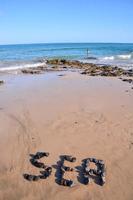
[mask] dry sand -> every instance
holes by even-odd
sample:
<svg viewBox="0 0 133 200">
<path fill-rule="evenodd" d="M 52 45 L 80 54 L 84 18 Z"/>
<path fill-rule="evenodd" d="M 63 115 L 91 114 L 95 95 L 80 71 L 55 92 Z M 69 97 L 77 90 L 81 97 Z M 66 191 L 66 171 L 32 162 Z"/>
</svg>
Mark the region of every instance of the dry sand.
<svg viewBox="0 0 133 200">
<path fill-rule="evenodd" d="M 0 77 L 1 79 L 5 80 L 5 84 L 0 86 L 0 179 L 0 200 L 80 200 L 133 200 L 133 172 L 132 168 L 133 164 L 133 91 L 130 84 L 123 82 L 117 78 L 90 77 L 73 72 L 64 72 L 65 76 L 57 76 L 61 73 L 50 73 L 39 75 L 4 75 Z M 60 186 L 55 182 L 55 176 L 56 170 L 53 168 L 52 176 L 46 180 L 40 180 L 37 182 L 29 182 L 23 179 L 23 173 L 39 174 L 39 170 L 31 165 L 29 161 L 29 154 L 38 151 L 48 151 L 51 155 L 47 158 L 41 160 L 50 165 L 56 165 L 60 155 L 65 154 L 72 154 L 78 158 L 74 166 L 80 166 L 82 159 L 89 157 L 94 157 L 105 160 L 107 170 L 106 183 L 103 187 L 92 181 L 89 186 L 81 184 L 77 178 L 79 174 L 75 172 L 67 175 L 75 180 L 77 184 L 75 187 L 71 188 Z"/>
</svg>

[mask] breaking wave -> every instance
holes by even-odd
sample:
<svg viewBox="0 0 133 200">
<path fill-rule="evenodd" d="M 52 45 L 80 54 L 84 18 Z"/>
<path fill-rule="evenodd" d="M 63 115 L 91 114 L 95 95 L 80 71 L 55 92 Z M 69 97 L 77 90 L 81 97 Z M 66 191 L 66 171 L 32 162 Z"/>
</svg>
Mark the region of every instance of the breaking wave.
<svg viewBox="0 0 133 200">
<path fill-rule="evenodd" d="M 120 59 L 125 59 L 123 60 L 130 59 L 131 59 L 133 55 L 131 54 L 127 54 L 129 55 L 118 55 L 119 60 Z"/>
<path fill-rule="evenodd" d="M 113 56 L 107 56 L 102 58 L 104 59 L 102 60 L 114 60 L 116 58 Z"/>
<path fill-rule="evenodd" d="M 19 64 L 21 63 L 15 63 L 17 64 L 13 63 L 15 64 L 11 63 L 12 64 L 6 63 L 0 63 L 0 72 L 11 71 L 15 71 L 20 69 L 29 68 L 35 68 L 40 66 L 44 66 L 46 64 L 45 60 L 44 62 L 29 63 L 23 63 Z"/>
<path fill-rule="evenodd" d="M 109 56 L 103 57 L 103 60 L 128 60 L 133 59 L 133 52 L 129 54 L 118 55 L 114 56 Z"/>
</svg>

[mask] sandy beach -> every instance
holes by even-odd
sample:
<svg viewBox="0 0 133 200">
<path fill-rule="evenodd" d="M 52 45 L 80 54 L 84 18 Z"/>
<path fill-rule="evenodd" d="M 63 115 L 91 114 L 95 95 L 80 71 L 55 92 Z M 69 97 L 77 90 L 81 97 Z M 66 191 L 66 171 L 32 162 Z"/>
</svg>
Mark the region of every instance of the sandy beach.
<svg viewBox="0 0 133 200">
<path fill-rule="evenodd" d="M 123 82 L 119 79 L 114 77 L 93 77 L 82 75 L 77 72 L 54 72 L 35 75 L 29 75 L 21 74 L 17 75 L 9 74 L 0 76 L 0 79 L 6 82 L 0 86 L 0 156 L 1 160 L 0 169 L 0 200 L 58 200 L 62 199 L 67 200 L 113 200 L 132 200 L 133 196 L 133 173 L 132 169 L 133 161 L 133 91 L 130 84 Z M 64 154 L 73 155 L 78 159 L 75 163 L 64 163 L 72 167 L 81 166 L 82 159 L 93 157 L 104 160 L 106 165 L 106 182 L 103 186 L 97 185 L 93 179 L 89 185 L 80 184 L 78 172 L 66 173 L 66 178 L 70 178 L 76 182 L 76 186 L 71 188 L 64 187 L 57 184 L 55 180 L 56 170 L 55 166 L 59 160 L 59 156 Z M 50 153 L 49 158 L 43 158 L 42 161 L 47 164 L 53 166 L 52 175 L 45 180 L 40 180 L 36 182 L 29 182 L 23 178 L 23 173 L 35 174 L 39 174 L 40 169 L 33 167 L 29 161 L 30 157 L 29 154 L 33 154 L 39 151 L 45 151 Z"/>
<path fill-rule="evenodd" d="M 133 172 L 132 168 L 133 164 L 133 0 L 122 1 L 110 0 L 112 1 L 102 0 L 98 1 L 86 0 L 57 0 L 59 1 L 45 0 L 36 1 L 30 0 L 13 0 L 0 0 L 0 200 L 133 200 Z"/>
</svg>

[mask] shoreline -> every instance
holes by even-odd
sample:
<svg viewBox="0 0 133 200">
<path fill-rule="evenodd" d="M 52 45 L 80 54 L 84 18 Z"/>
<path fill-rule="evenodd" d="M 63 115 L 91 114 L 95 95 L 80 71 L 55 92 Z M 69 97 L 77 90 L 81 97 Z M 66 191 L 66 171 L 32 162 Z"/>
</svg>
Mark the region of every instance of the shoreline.
<svg viewBox="0 0 133 200">
<path fill-rule="evenodd" d="M 87 62 L 80 60 L 76 60 L 60 59 L 57 58 L 53 59 L 39 59 L 38 62 L 32 63 L 33 67 L 28 64 L 24 65 L 26 66 L 21 65 L 23 66 L 10 67 L 0 68 L 0 73 L 9 72 L 10 72 L 18 70 L 18 72 L 21 72 L 21 70 L 28 69 L 39 69 L 43 71 L 44 70 L 50 69 L 49 67 L 51 67 L 51 69 L 62 68 L 70 68 L 85 69 L 89 69 L 91 67 L 104 70 L 105 69 L 101 69 L 105 67 L 106 67 L 108 71 L 108 68 L 117 69 L 121 69 L 123 73 L 124 72 L 133 72 L 133 69 L 126 69 L 118 65 L 108 64 L 96 64 L 92 62 Z"/>
<path fill-rule="evenodd" d="M 125 82 L 127 82 L 131 84 L 131 86 L 133 86 L 133 69 L 124 69 L 116 66 L 108 65 L 99 65 L 91 63 L 86 63 L 75 60 L 55 59 L 51 59 L 47 60 L 41 59 L 39 65 L 37 64 L 33 67 L 26 67 L 18 69 L 19 68 L 12 70 L 0 71 L 0 77 L 4 76 L 2 75 L 13 74 L 18 75 L 25 74 L 29 75 L 27 74 L 35 75 L 47 73 L 52 72 L 62 72 L 62 73 L 67 71 L 76 72 L 74 71 L 81 73 L 79 74 L 95 77 L 115 77 L 120 79 Z M 6 82 L 5 81 L 1 79 L 0 80 L 0 85 L 1 85 Z M 133 90 L 133 87 L 130 88 L 132 88 Z"/>
<path fill-rule="evenodd" d="M 19 66 L 9 67 L 4 67 L 0 68 L 0 74 L 3 73 L 10 73 L 14 71 L 14 72 L 19 73 L 23 70 L 29 69 L 33 70 L 35 69 L 42 70 L 43 73 L 43 70 L 48 70 L 52 69 L 53 70 L 57 68 L 60 69 L 64 68 L 62 69 L 68 68 L 66 69 L 74 68 L 87 70 L 88 69 L 91 67 L 99 69 L 105 70 L 104 67 L 108 69 L 107 70 L 110 68 L 115 69 L 119 69 L 123 70 L 120 72 L 130 72 L 130 73 L 133 77 L 133 70 L 131 66 L 131 70 L 129 65 L 129 67 L 123 66 L 125 65 L 121 66 L 116 64 L 96 63 L 94 63 L 88 60 L 88 62 L 85 61 L 87 60 L 75 60 L 56 58 L 49 59 L 45 59 L 41 58 L 43 59 L 38 59 L 38 63 L 37 60 L 31 63 L 32 64 L 28 63 L 24 65 L 24 62 L 23 64 Z"/>
</svg>

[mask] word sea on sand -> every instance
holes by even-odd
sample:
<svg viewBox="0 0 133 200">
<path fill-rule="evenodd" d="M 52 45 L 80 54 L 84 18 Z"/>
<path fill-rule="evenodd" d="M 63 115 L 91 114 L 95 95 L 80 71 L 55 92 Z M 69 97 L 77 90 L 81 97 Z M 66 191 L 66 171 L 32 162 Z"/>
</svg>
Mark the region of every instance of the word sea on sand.
<svg viewBox="0 0 133 200">
<path fill-rule="evenodd" d="M 105 183 L 105 164 L 103 160 L 101 160 L 94 158 L 89 158 L 82 160 L 82 165 L 80 170 L 79 171 L 78 167 L 73 168 L 65 166 L 64 167 L 64 163 L 65 161 L 72 162 L 72 163 L 76 161 L 76 157 L 74 157 L 70 155 L 62 155 L 61 157 L 60 155 L 60 160 L 58 163 L 56 175 L 56 183 L 63 186 L 71 187 L 75 186 L 75 185 L 74 181 L 66 179 L 64 177 L 65 172 L 70 172 L 77 171 L 80 175 L 82 178 L 82 183 L 86 185 L 90 183 L 91 178 L 95 179 L 99 179 L 98 180 L 97 184 L 102 185 Z M 51 175 L 52 171 L 52 167 L 50 166 L 48 166 L 43 163 L 38 161 L 40 159 L 43 157 L 48 157 L 50 153 L 46 152 L 38 152 L 35 154 L 30 154 L 31 158 L 30 161 L 33 166 L 38 168 L 43 169 L 40 173 L 39 175 L 23 174 L 23 176 L 26 180 L 31 181 L 37 181 L 41 179 L 45 179 L 49 177 Z M 91 162 L 95 164 L 96 168 L 91 169 L 90 166 L 90 164 Z"/>
</svg>

